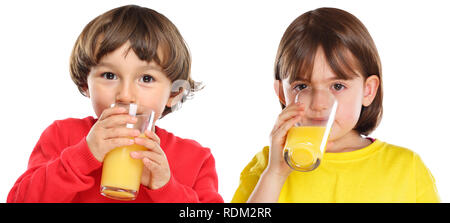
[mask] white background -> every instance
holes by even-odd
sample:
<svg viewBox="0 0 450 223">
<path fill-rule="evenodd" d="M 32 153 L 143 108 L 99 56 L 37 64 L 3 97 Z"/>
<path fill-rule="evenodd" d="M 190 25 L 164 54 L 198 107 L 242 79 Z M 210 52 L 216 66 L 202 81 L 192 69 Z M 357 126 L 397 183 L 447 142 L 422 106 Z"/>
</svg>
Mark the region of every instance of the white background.
<svg viewBox="0 0 450 223">
<path fill-rule="evenodd" d="M 71 117 L 82 118 L 94 114 L 88 99 L 79 94 L 69 75 L 69 57 L 75 40 L 86 24 L 95 17 L 110 9 L 127 4 L 136 4 L 154 9 L 168 17 L 178 28 L 188 44 L 193 57 L 192 72 L 193 78 L 207 86 L 191 100 L 185 103 L 181 110 L 162 119 L 157 124 L 181 137 L 194 139 L 212 150 L 219 178 L 219 191 L 226 202 L 230 201 L 239 181 L 239 173 L 255 154 L 268 144 L 268 137 L 275 120 L 281 109 L 273 89 L 273 65 L 278 44 L 287 26 L 302 13 L 324 6 L 341 8 L 355 15 L 366 25 L 378 48 L 383 67 L 384 95 L 384 116 L 380 126 L 371 136 L 390 143 L 406 147 L 418 153 L 435 177 L 439 193 L 443 202 L 450 202 L 450 148 L 448 144 L 450 74 L 449 69 L 450 35 L 448 29 L 450 24 L 449 3 L 444 1 L 294 1 L 94 1 L 1 1 L 0 6 L 0 91 L 1 99 L 0 202 L 5 202 L 8 193 L 16 180 L 26 169 L 29 156 L 42 131 L 55 120 Z"/>
</svg>

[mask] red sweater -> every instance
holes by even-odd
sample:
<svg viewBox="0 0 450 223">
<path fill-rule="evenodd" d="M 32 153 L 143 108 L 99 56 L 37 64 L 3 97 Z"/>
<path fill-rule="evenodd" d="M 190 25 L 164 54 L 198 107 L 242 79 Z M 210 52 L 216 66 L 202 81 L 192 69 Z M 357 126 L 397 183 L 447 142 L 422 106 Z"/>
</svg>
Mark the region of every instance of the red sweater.
<svg viewBox="0 0 450 223">
<path fill-rule="evenodd" d="M 91 128 L 97 120 L 92 117 L 81 119 L 69 119 L 56 121 L 45 130 L 41 136 L 30 157 L 27 171 L 18 179 L 8 195 L 7 202 L 124 202 L 107 198 L 99 194 L 102 169 L 102 163 L 96 160 L 88 148 L 86 137 Z M 224 202 L 218 191 L 218 180 L 215 168 L 215 161 L 209 149 L 204 147 L 192 140 L 179 138 L 157 126 L 155 131 L 161 141 L 160 145 L 166 155 L 171 171 L 171 178 L 166 185 L 156 190 L 152 190 L 145 186 L 140 186 L 138 197 L 133 202 Z"/>
</svg>

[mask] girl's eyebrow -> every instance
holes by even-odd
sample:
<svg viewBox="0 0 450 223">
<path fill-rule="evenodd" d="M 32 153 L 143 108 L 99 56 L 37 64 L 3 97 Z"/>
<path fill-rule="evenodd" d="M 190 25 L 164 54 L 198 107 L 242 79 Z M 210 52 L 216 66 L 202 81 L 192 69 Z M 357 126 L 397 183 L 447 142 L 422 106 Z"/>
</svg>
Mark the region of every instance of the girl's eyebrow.
<svg viewBox="0 0 450 223">
<path fill-rule="evenodd" d="M 326 79 L 325 78 L 325 82 L 338 81 L 346 81 L 349 79 L 339 77 L 337 76 L 332 76 L 334 77 L 330 77 Z M 312 81 L 310 79 L 306 79 L 302 77 L 297 77 L 291 82 L 295 82 L 299 81 L 302 82 L 306 82 L 308 83 Z"/>
<path fill-rule="evenodd" d="M 342 78 L 335 76 L 336 77 L 331 77 L 326 79 L 326 81 L 330 81 L 341 80 L 346 80 L 348 79 Z"/>
</svg>

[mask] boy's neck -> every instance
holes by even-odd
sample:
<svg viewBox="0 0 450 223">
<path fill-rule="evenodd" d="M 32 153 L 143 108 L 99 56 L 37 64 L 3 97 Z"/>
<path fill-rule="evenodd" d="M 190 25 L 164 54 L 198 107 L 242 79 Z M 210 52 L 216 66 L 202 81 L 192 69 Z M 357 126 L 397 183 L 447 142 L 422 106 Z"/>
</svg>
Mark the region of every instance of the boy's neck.
<svg viewBox="0 0 450 223">
<path fill-rule="evenodd" d="M 349 152 L 357 150 L 364 148 L 368 146 L 372 143 L 371 140 L 363 137 L 358 133 L 353 130 L 341 138 L 331 141 L 330 140 L 327 144 L 326 152 L 332 153 L 336 153 Z"/>
</svg>

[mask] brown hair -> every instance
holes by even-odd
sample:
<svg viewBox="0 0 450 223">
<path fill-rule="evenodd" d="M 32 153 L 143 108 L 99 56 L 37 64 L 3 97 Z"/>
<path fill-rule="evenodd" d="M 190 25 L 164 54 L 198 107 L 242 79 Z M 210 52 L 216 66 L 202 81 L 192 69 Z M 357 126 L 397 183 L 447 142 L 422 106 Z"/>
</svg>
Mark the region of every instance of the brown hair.
<svg viewBox="0 0 450 223">
<path fill-rule="evenodd" d="M 172 22 L 163 15 L 151 9 L 133 5 L 126 5 L 106 12 L 88 23 L 76 41 L 70 59 L 70 71 L 71 77 L 81 93 L 85 95 L 84 91 L 87 89 L 87 77 L 92 67 L 98 64 L 101 58 L 105 55 L 115 50 L 128 41 L 130 42 L 130 47 L 140 59 L 149 62 L 153 60 L 161 66 L 169 79 L 173 82 L 177 80 L 185 80 L 189 83 L 190 91 L 185 93 L 182 99 L 182 102 L 196 91 L 200 89 L 200 83 L 193 81 L 190 76 L 191 60 L 190 54 L 185 42 L 178 30 Z M 171 108 L 166 107 L 162 115 L 163 116 L 171 112 Z"/>
<path fill-rule="evenodd" d="M 379 77 L 380 83 L 377 93 L 371 105 L 367 107 L 362 106 L 360 117 L 354 129 L 360 134 L 367 135 L 377 127 L 381 119 L 382 113 L 382 99 L 383 95 L 381 77 L 381 62 L 374 42 L 365 26 L 353 15 L 345 11 L 334 8 L 319 8 L 303 14 L 294 20 L 289 26 L 282 37 L 278 50 L 275 63 L 275 80 L 281 80 L 289 78 L 290 83 L 297 78 L 310 79 L 315 55 L 319 46 L 323 49 L 327 62 L 338 78 L 349 79 L 362 75 L 364 82 L 370 75 L 375 75 Z M 282 108 L 286 107 L 282 103 Z"/>
</svg>

